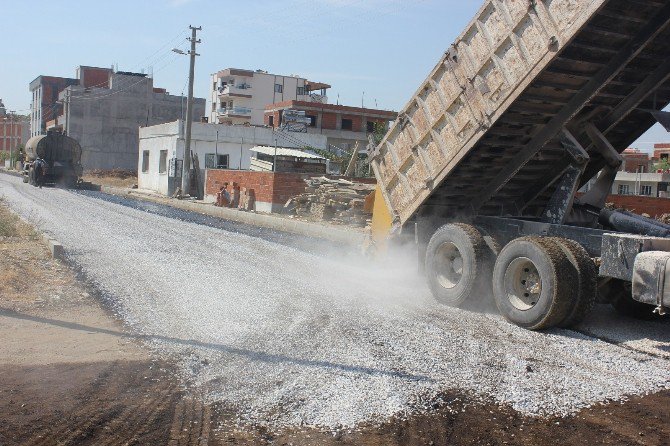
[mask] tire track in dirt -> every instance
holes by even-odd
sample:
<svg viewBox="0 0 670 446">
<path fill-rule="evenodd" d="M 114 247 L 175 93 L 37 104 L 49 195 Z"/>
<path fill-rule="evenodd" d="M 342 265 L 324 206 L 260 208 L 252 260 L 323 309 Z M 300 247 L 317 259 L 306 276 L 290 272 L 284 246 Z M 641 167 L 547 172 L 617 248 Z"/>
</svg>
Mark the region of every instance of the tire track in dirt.
<svg viewBox="0 0 670 446">
<path fill-rule="evenodd" d="M 122 408 L 117 404 L 111 407 L 100 403 L 106 400 L 114 400 L 114 394 L 98 394 L 99 390 L 105 391 L 109 388 L 108 384 L 114 373 L 115 364 L 112 364 L 96 377 L 81 393 L 76 399 L 85 402 L 58 423 L 46 428 L 35 434 L 27 444 L 38 446 L 53 444 L 53 440 L 58 439 L 58 444 L 72 444 L 72 440 L 82 435 L 88 436 L 92 426 L 100 425 L 112 419 L 122 412 Z M 80 419 L 88 420 L 82 424 L 77 424 Z M 91 405 L 95 409 L 89 411 Z"/>
<path fill-rule="evenodd" d="M 150 389 L 151 392 L 160 391 L 159 395 L 152 398 L 137 398 L 141 402 L 127 407 L 113 420 L 111 420 L 108 426 L 112 432 L 116 432 L 120 435 L 115 438 L 111 438 L 96 444 L 100 446 L 111 446 L 119 444 L 138 443 L 143 434 L 150 433 L 151 427 L 155 425 L 160 426 L 161 412 L 170 412 L 170 407 L 173 406 L 175 387 L 170 385 L 167 389 Z M 112 427 L 113 424 L 118 426 Z"/>
<path fill-rule="evenodd" d="M 184 395 L 179 401 L 175 410 L 170 432 L 169 446 L 204 446 L 208 444 L 210 432 L 211 411 L 208 405 L 203 402 L 203 395 Z"/>
</svg>

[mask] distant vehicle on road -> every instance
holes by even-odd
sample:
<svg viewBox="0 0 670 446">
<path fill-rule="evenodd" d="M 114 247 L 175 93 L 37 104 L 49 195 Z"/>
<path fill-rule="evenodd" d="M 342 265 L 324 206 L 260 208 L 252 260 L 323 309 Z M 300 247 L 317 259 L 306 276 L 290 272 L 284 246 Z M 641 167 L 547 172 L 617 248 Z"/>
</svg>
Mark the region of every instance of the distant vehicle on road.
<svg viewBox="0 0 670 446">
<path fill-rule="evenodd" d="M 25 147 L 25 161 L 22 173 L 24 183 L 52 185 L 56 185 L 68 187 L 75 187 L 79 185 L 83 170 L 81 162 L 81 147 L 76 140 L 57 131 L 50 131 L 45 135 L 35 136 L 28 140 Z"/>
</svg>

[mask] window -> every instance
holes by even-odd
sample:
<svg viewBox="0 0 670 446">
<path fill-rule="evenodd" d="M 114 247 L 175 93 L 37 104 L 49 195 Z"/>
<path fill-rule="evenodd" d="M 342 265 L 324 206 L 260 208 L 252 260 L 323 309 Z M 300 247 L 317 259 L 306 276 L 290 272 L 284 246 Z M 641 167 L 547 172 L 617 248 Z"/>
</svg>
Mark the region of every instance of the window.
<svg viewBox="0 0 670 446">
<path fill-rule="evenodd" d="M 273 115 L 269 115 L 268 118 L 268 124 L 270 127 L 274 127 L 274 117 Z"/>
<path fill-rule="evenodd" d="M 375 129 L 375 122 L 371 121 L 367 121 L 367 132 L 370 133 L 374 133 Z"/>
<path fill-rule="evenodd" d="M 166 173 L 167 169 L 167 150 L 161 150 L 159 153 L 159 167 L 158 169 L 160 174 L 162 174 Z"/>
<path fill-rule="evenodd" d="M 640 195 L 649 196 L 653 195 L 652 194 L 652 186 L 650 185 L 642 185 L 640 188 Z"/>
<path fill-rule="evenodd" d="M 149 150 L 145 150 L 143 151 L 142 162 L 142 172 L 149 172 L 149 158 L 150 152 Z"/>
<path fill-rule="evenodd" d="M 619 185 L 618 186 L 618 194 L 621 195 L 627 195 L 630 193 L 629 190 L 629 185 L 625 184 L 621 184 Z"/>
<path fill-rule="evenodd" d="M 225 169 L 229 168 L 229 155 L 227 154 L 219 155 L 210 153 L 205 155 L 205 168 L 210 169 Z"/>
<path fill-rule="evenodd" d="M 297 88 L 297 94 L 298 96 L 305 95 L 305 88 L 304 86 L 300 86 L 298 87 Z"/>
<path fill-rule="evenodd" d="M 283 93 L 283 85 L 281 84 L 275 84 L 275 90 L 273 90 L 277 93 Z"/>
<path fill-rule="evenodd" d="M 352 130 L 353 128 L 353 123 L 352 119 L 342 119 L 342 123 L 341 128 L 343 130 Z"/>
<path fill-rule="evenodd" d="M 316 127 L 317 123 L 317 117 L 313 115 L 306 115 L 306 117 L 310 120 L 309 125 L 309 127 Z"/>
</svg>

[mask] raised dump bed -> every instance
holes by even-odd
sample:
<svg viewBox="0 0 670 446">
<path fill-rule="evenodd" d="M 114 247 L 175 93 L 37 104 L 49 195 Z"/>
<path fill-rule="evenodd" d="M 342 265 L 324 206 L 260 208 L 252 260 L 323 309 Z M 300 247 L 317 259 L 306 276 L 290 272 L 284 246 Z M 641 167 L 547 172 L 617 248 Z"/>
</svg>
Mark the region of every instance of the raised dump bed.
<svg viewBox="0 0 670 446">
<path fill-rule="evenodd" d="M 415 232 L 420 260 L 435 298 L 446 304 L 461 307 L 492 294 L 500 311 L 508 320 L 531 329 L 576 325 L 587 316 L 597 295 L 625 313 L 664 314 L 670 307 L 670 248 L 670 226 L 631 214 L 606 210 L 604 204 L 622 160 L 619 154 L 658 120 L 670 128 L 670 116 L 660 111 L 670 103 L 670 0 L 488 0 L 424 81 L 378 147 L 370 151 L 371 164 L 397 229 Z M 577 197 L 576 191 L 593 177 L 594 181 L 584 195 Z"/>
<path fill-rule="evenodd" d="M 620 153 L 656 121 L 646 110 L 660 110 L 669 103 L 670 92 L 667 88 L 670 35 L 667 28 L 668 1 L 638 0 L 488 0 L 447 51 L 404 109 L 382 143 L 371 153 L 372 165 L 387 204 L 400 223 L 404 224 L 412 218 L 422 205 L 438 208 L 438 212 L 461 212 L 492 215 L 539 214 L 551 194 L 550 186 L 568 165 L 559 137 L 566 126 L 592 157 L 585 172 L 592 175 L 605 164 L 601 155 L 592 152 L 592 143 L 586 134 L 584 122 L 592 122 Z M 591 178 L 584 174 L 582 183 Z"/>
</svg>

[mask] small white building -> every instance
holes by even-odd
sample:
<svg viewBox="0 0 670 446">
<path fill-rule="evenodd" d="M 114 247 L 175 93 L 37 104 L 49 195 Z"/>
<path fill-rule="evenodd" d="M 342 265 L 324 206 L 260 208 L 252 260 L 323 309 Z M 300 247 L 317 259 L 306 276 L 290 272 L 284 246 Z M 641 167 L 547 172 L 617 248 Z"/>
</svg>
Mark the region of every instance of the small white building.
<svg viewBox="0 0 670 446">
<path fill-rule="evenodd" d="M 668 197 L 670 178 L 670 173 L 647 173 L 623 172 L 621 171 L 617 173 L 611 192 L 614 195 L 636 195 L 652 197 Z"/>
<path fill-rule="evenodd" d="M 191 149 L 198 158 L 200 170 L 198 177 L 202 187 L 206 168 L 218 169 L 249 170 L 252 156 L 251 149 L 258 146 L 273 146 L 277 144 L 283 147 L 300 149 L 306 147 L 325 150 L 327 145 L 325 136 L 313 134 L 300 134 L 298 138 L 287 139 L 271 128 L 202 123 L 193 123 Z M 184 154 L 185 141 L 184 121 L 179 120 L 168 123 L 139 128 L 138 189 L 151 191 L 164 195 L 172 195 L 181 182 L 181 167 Z"/>
</svg>

